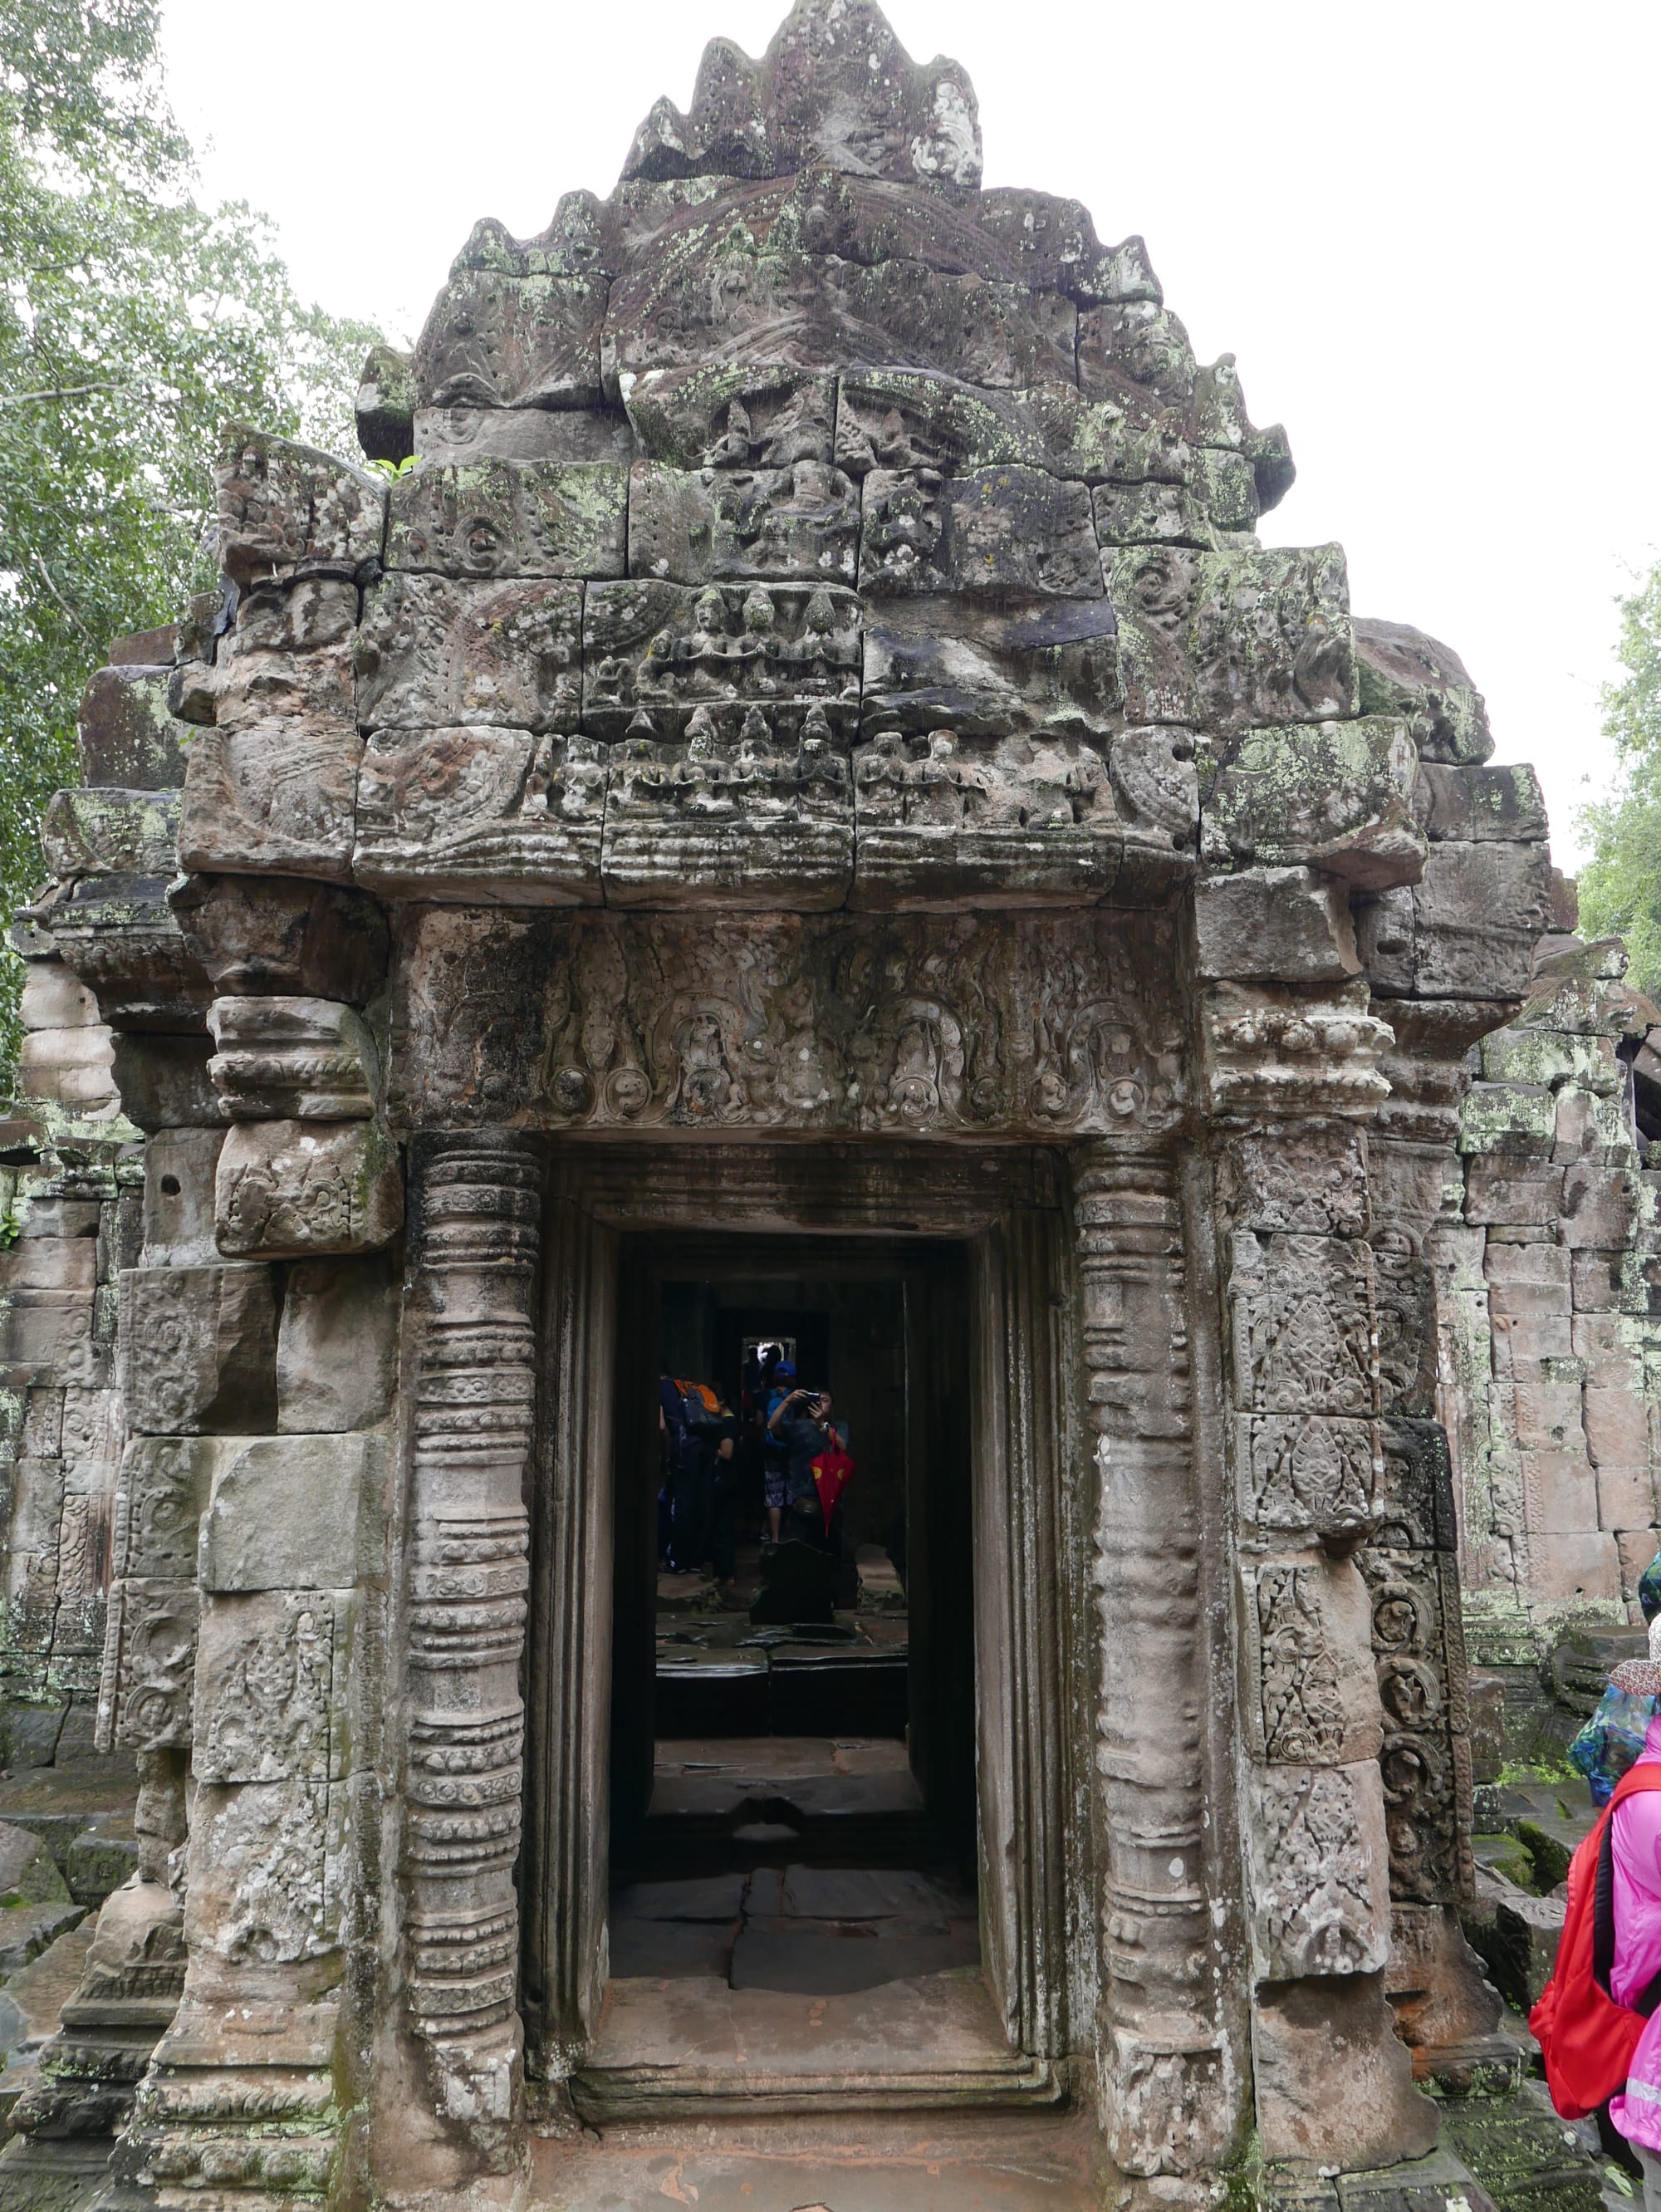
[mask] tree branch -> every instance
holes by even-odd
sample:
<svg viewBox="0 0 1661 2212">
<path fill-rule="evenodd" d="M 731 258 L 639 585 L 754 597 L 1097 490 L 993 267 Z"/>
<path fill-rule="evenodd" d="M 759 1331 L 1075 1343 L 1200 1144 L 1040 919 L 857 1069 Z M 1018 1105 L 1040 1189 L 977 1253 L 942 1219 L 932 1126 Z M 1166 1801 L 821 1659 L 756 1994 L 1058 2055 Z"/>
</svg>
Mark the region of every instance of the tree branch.
<svg viewBox="0 0 1661 2212">
<path fill-rule="evenodd" d="M 28 557 L 67 618 L 81 636 L 90 651 L 99 654 L 101 650 L 74 609 L 64 595 L 44 562 L 39 555 L 31 551 Z"/>
<path fill-rule="evenodd" d="M 149 380 L 138 383 L 101 381 L 14 394 L 0 393 L 0 406 L 21 405 L 41 403 L 95 392 L 118 392 L 150 388 Z"/>
</svg>

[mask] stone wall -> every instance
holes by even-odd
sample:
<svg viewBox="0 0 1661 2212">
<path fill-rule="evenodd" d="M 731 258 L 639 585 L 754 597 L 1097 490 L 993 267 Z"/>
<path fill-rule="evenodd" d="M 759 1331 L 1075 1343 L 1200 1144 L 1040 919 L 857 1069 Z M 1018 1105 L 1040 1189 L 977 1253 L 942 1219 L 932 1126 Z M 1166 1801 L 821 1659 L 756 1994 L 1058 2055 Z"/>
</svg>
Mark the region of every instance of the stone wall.
<svg viewBox="0 0 1661 2212">
<path fill-rule="evenodd" d="M 1636 1582 L 1661 1546 L 1657 1498 L 1656 1373 L 1661 1346 L 1654 1290 L 1657 1173 L 1646 1166 L 1648 1078 L 1634 1066 L 1652 1058 L 1646 1041 L 1657 1009 L 1622 981 L 1627 959 L 1617 940 L 1589 945 L 1563 932 L 1543 937 L 1528 994 L 1516 1019 L 1482 1039 L 1459 1124 L 1463 1174 L 1437 1237 L 1445 1401 L 1460 1493 L 1467 1637 L 1480 1663 L 1537 1665 L 1561 1627 L 1575 1622 L 1637 1620 Z"/>
</svg>

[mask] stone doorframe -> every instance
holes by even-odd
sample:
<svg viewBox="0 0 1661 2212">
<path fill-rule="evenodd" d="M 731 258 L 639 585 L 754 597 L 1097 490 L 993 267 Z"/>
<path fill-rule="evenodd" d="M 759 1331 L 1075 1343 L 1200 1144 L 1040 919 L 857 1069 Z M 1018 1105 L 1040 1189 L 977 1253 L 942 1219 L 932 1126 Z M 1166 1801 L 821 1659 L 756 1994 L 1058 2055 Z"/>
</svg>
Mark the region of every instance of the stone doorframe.
<svg viewBox="0 0 1661 2212">
<path fill-rule="evenodd" d="M 403 1979 L 440 2122 L 466 2170 L 511 2171 L 522 2154 L 521 2034 L 529 2027 L 533 2112 L 555 2117 L 588 2048 L 603 1984 L 610 1565 L 610 1361 L 619 1237 L 626 1229 L 708 1226 L 712 1196 L 727 1229 L 964 1238 L 973 1253 L 980 1803 L 986 1962 L 1032 2094 L 1071 2087 L 1100 2109 L 1109 2157 L 1128 2174 L 1204 2170 L 1236 2141 L 1246 2085 L 1223 1507 L 1219 1438 L 1196 1450 L 1195 1376 L 1211 1399 L 1222 1346 L 1190 1340 L 1215 1282 L 1171 1146 L 1150 1144 L 593 1143 L 499 1132 L 415 1139 L 408 1375 L 414 1407 L 405 1528 L 409 1683 L 402 1893 Z M 1198 1254 L 1191 1304 L 1183 1222 Z"/>
<path fill-rule="evenodd" d="M 528 1638 L 522 2000 L 531 2081 L 556 2086 L 584 2068 L 604 1990 L 613 1575 L 613 1352 L 619 1329 L 618 1243 L 624 1233 L 723 1231 L 961 1238 L 970 1247 L 979 1809 L 984 1956 L 1018 2066 L 996 2092 L 1054 2095 L 1070 2044 L 1070 2018 L 1089 2018 L 1094 1990 L 1068 1933 L 1067 1899 L 1077 1895 L 1088 1821 L 1068 1817 L 1088 1796 L 1088 1720 L 1076 1651 L 1088 1627 L 1080 1564 L 1077 1425 L 1067 1380 L 1065 1222 L 1055 1159 L 1008 1147 L 930 1153 L 897 1185 L 892 1164 L 848 1146 L 695 1146 L 676 1150 L 567 1146 L 552 1154 L 543 1276 L 542 1425 L 530 1497 L 530 1609 Z M 916 2104 L 931 2085 L 874 2070 L 868 2094 Z M 630 2083 L 631 2101 L 650 2103 L 653 2084 Z"/>
</svg>

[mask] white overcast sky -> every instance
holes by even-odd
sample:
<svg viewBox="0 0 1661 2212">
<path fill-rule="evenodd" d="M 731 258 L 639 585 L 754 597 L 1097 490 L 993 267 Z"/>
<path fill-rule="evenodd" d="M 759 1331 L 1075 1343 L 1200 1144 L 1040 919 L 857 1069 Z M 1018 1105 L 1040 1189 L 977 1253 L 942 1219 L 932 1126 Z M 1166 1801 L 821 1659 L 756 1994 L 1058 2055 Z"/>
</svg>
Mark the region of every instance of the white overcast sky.
<svg viewBox="0 0 1661 2212">
<path fill-rule="evenodd" d="M 1269 543 L 1343 542 L 1355 611 L 1415 623 L 1456 647 L 1488 699 L 1501 760 L 1532 760 L 1544 781 L 1560 861 L 1575 864 L 1574 809 L 1609 773 L 1597 726 L 1597 684 L 1612 672 L 1616 595 L 1661 548 L 1661 441 L 1653 424 L 1661 335 L 1655 99 L 1661 72 L 1658 0 L 1591 0 L 1549 9 L 1535 0 L 891 0 L 889 19 L 915 58 L 946 52 L 967 65 L 979 93 L 988 184 L 1030 185 L 1082 198 L 1106 243 L 1138 231 L 1202 360 L 1234 351 L 1255 420 L 1287 424 L 1300 477 L 1263 531 Z M 200 147 L 209 193 L 248 200 L 271 217 L 301 291 L 410 342 L 476 216 L 495 214 L 522 236 L 541 229 L 566 189 L 610 190 L 637 124 L 660 92 L 687 105 L 704 40 L 724 33 L 759 54 L 788 0 L 486 0 L 476 14 L 450 0 L 288 0 L 279 9 L 163 0 L 164 41 L 175 109 Z"/>
</svg>

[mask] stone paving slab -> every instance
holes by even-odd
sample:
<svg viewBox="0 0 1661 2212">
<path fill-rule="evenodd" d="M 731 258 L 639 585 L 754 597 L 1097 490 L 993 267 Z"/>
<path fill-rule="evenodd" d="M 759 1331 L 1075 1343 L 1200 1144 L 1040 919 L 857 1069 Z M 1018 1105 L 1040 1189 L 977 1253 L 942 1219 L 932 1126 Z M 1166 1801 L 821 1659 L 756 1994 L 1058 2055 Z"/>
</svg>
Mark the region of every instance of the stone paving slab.
<svg viewBox="0 0 1661 2212">
<path fill-rule="evenodd" d="M 696 2206 L 696 2212 L 1097 2212 L 1101 2200 L 1089 2185 L 1090 2139 L 1076 2115 L 954 2115 L 947 2126 L 931 2124 L 924 2116 L 887 2124 L 878 2118 L 788 2128 L 661 2126 L 647 2130 L 610 2130 L 597 2142 L 536 2145 L 530 2212 L 641 2212 L 646 2207 Z M 1470 2212 L 1488 2212 L 1473 2200 Z"/>
</svg>

